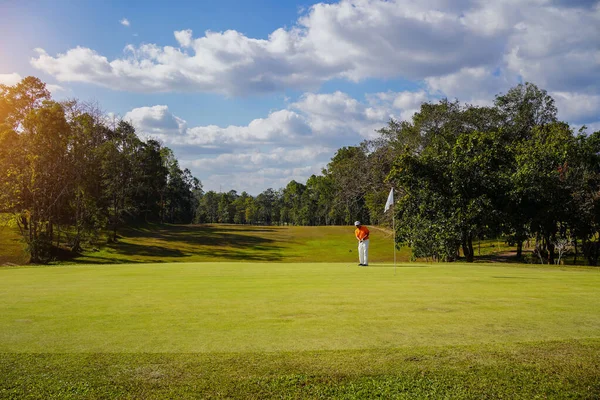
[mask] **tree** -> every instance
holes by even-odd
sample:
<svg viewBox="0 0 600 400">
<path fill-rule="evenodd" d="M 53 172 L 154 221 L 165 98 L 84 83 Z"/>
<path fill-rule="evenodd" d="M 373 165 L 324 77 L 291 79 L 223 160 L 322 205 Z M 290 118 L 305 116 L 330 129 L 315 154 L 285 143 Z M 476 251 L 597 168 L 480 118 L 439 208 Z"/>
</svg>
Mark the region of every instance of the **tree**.
<svg viewBox="0 0 600 400">
<path fill-rule="evenodd" d="M 245 219 L 248 223 L 252 224 L 256 224 L 259 217 L 258 218 L 259 212 L 259 208 L 254 198 L 250 196 L 245 199 Z"/>
<path fill-rule="evenodd" d="M 106 201 L 108 205 L 107 210 L 108 219 L 112 232 L 111 241 L 117 241 L 117 228 L 129 217 L 135 216 L 138 211 L 138 205 L 134 200 L 135 195 L 138 194 L 141 173 L 139 159 L 142 147 L 142 143 L 136 135 L 132 125 L 121 120 L 115 130 L 109 133 L 109 139 L 101 146 L 102 161 L 101 165 L 103 190 Z"/>
<path fill-rule="evenodd" d="M 570 165 L 576 165 L 577 142 L 568 125 L 561 123 L 554 123 L 543 126 L 536 127 L 532 131 L 530 140 L 522 141 L 515 147 L 515 156 L 516 166 L 511 177 L 513 196 L 518 195 L 521 208 L 526 211 L 527 222 L 539 245 L 539 249 L 545 254 L 548 263 L 554 264 L 554 245 L 562 224 L 565 229 L 570 214 L 576 210 L 570 209 L 571 192 L 564 177 Z"/>
<path fill-rule="evenodd" d="M 503 134 L 499 132 L 474 132 L 465 133 L 459 137 L 453 149 L 452 160 L 450 166 L 452 207 L 460 229 L 463 253 L 468 263 L 474 261 L 473 239 L 488 234 L 498 233 L 503 221 L 503 216 L 501 212 L 506 201 L 507 179 L 509 163 L 509 156 L 508 151 L 504 145 Z"/>
<path fill-rule="evenodd" d="M 289 220 L 285 222 L 290 222 L 295 225 L 302 225 L 302 216 L 301 212 L 302 208 L 302 196 L 305 190 L 306 190 L 306 186 L 293 180 L 291 180 L 283 191 L 283 206 L 286 211 L 288 215 Z"/>
<path fill-rule="evenodd" d="M 272 188 L 268 188 L 257 196 L 255 200 L 256 208 L 257 206 L 255 218 L 262 223 L 267 225 L 271 225 L 275 221 L 279 221 L 277 209 L 278 207 L 278 195 Z"/>
<path fill-rule="evenodd" d="M 202 223 L 214 223 L 218 222 L 219 211 L 219 194 L 213 191 L 208 191 L 201 197 L 200 202 L 198 206 L 196 214 L 197 222 Z"/>
<path fill-rule="evenodd" d="M 36 77 L 28 76 L 14 86 L 0 85 L 0 124 L 17 131 L 21 131 L 24 120 L 31 111 L 42 106 L 43 101 L 51 101 L 51 96 L 44 83 Z"/>
<path fill-rule="evenodd" d="M 142 144 L 139 157 L 140 161 L 140 189 L 136 194 L 136 202 L 138 205 L 138 211 L 142 215 L 145 222 L 155 221 L 161 221 L 165 216 L 165 208 L 170 201 L 166 197 L 169 190 L 174 190 L 173 186 L 168 186 L 170 172 L 169 167 L 174 167 L 168 165 L 164 158 L 167 152 L 157 140 L 149 140 Z M 180 173 L 180 169 L 175 172 Z"/>
<path fill-rule="evenodd" d="M 171 151 L 155 141 L 141 142 L 131 124 L 121 121 L 110 127 L 98 107 L 73 100 L 60 103 L 52 101 L 44 83 L 33 77 L 27 77 L 15 86 L 0 85 L 0 212 L 12 213 L 28 245 L 32 262 L 45 262 L 54 257 L 58 248 L 65 248 L 61 242 L 63 234 L 71 251 L 81 251 L 83 239 L 97 237 L 102 228 L 112 229 L 111 240 L 116 240 L 118 226 L 125 222 L 144 220 L 163 220 L 166 215 L 179 222 L 190 222 L 193 218 L 202 189 L 201 183 L 187 169 L 181 170 Z"/>
<path fill-rule="evenodd" d="M 365 196 L 367 189 L 367 181 L 368 177 L 367 170 L 367 157 L 362 147 L 343 147 L 337 151 L 324 172 L 333 182 L 335 195 L 334 202 L 334 218 L 337 217 L 344 223 L 348 224 L 357 219 L 369 224 L 368 213 L 365 208 Z"/>
<path fill-rule="evenodd" d="M 29 111 L 23 122 L 23 130 L 19 137 L 19 142 L 25 162 L 21 164 L 19 184 L 13 188 L 12 198 L 17 199 L 17 206 L 27 218 L 20 220 L 20 227 L 28 244 L 32 263 L 47 262 L 52 256 L 52 244 L 55 224 L 60 220 L 62 212 L 68 203 L 68 195 L 70 191 L 69 170 L 67 151 L 69 129 L 62 106 L 56 102 L 44 101 L 42 105 Z"/>
<path fill-rule="evenodd" d="M 504 128 L 512 134 L 514 140 L 525 140 L 529 139 L 534 128 L 540 126 L 556 122 L 557 110 L 552 97 L 548 95 L 546 91 L 538 88 L 535 84 L 527 82 L 510 89 L 506 94 L 496 96 L 495 105 L 498 110 L 503 121 Z"/>
<path fill-rule="evenodd" d="M 67 219 L 62 221 L 67 227 L 65 232 L 68 238 L 67 242 L 73 252 L 78 252 L 82 249 L 81 244 L 84 238 L 96 238 L 99 232 L 106 224 L 103 210 L 105 205 L 101 202 L 103 186 L 98 183 L 102 181 L 101 170 L 97 167 L 102 163 L 101 154 L 98 150 L 107 139 L 107 128 L 101 123 L 101 114 L 96 107 L 72 101 L 63 103 L 70 128 L 70 134 L 68 146 L 69 152 L 69 166 L 71 187 L 70 206 Z M 69 227 L 74 227 L 74 231 L 71 235 Z M 60 236 L 57 240 L 57 244 L 60 245 Z"/>
<path fill-rule="evenodd" d="M 244 192 L 233 201 L 233 207 L 235 210 L 233 221 L 236 224 L 244 224 L 248 222 L 246 218 L 246 213 L 247 201 L 250 197 L 248 193 L 244 191 Z"/>
</svg>

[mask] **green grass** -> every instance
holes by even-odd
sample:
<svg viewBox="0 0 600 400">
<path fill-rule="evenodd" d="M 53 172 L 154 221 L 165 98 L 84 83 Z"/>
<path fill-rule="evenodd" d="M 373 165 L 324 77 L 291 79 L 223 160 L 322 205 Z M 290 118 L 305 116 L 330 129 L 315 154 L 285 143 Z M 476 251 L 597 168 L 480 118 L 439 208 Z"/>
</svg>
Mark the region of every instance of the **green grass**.
<svg viewBox="0 0 600 400">
<path fill-rule="evenodd" d="M 6 214 L 0 213 L 0 266 L 7 265 L 19 265 L 26 264 L 29 260 L 29 256 L 27 255 L 26 248 L 19 233 L 17 228 L 10 223 L 10 217 Z"/>
<path fill-rule="evenodd" d="M 258 261 L 281 262 L 358 262 L 357 247 L 353 226 L 300 227 L 290 226 L 253 226 L 216 224 L 214 225 L 151 225 L 144 227 L 122 229 L 117 243 L 100 246 L 97 252 L 87 251 L 81 256 L 73 258 L 70 263 L 150 263 L 163 262 Z M 370 261 L 375 262 L 393 262 L 393 240 L 391 232 L 375 227 L 371 227 Z M 411 251 L 407 248 L 403 248 L 397 252 L 398 261 L 409 260 Z"/>
<path fill-rule="evenodd" d="M 481 399 L 597 399 L 600 392 L 599 341 L 581 341 L 526 344 L 503 346 L 474 346 L 377 350 L 325 351 L 285 353 L 171 354 L 94 353 L 90 354 L 3 354 L 0 358 L 0 398 L 13 399 L 134 399 L 238 398 L 243 399 L 290 398 Z"/>
<path fill-rule="evenodd" d="M 361 398 L 598 398 L 600 394 L 600 270 L 589 268 L 557 268 L 524 266 L 448 264 L 404 264 L 395 270 L 387 266 L 359 268 L 352 263 L 220 263 L 135 264 L 97 266 L 17 267 L 0 269 L 0 384 L 0 398 L 183 398 L 187 397 L 286 398 L 313 397 Z"/>
<path fill-rule="evenodd" d="M 498 340 L 509 342 L 574 339 L 600 336 L 600 271 L 593 269 L 563 270 L 557 269 L 456 264 L 448 265 L 404 264 L 397 269 L 386 267 L 357 268 L 354 264 L 234 263 L 179 263 L 173 264 L 9 268 L 0 270 L 0 352 L 227 352 L 333 350 L 411 346 L 463 345 L 491 343 Z"/>
</svg>

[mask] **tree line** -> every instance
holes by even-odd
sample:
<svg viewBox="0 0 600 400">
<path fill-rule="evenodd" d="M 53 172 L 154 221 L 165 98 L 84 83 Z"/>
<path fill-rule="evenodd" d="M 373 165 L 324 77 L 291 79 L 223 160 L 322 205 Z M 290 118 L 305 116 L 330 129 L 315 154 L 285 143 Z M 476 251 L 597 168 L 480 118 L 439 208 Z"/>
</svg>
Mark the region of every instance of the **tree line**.
<svg viewBox="0 0 600 400">
<path fill-rule="evenodd" d="M 0 213 L 11 213 L 27 244 L 32 263 L 48 262 L 62 246 L 76 252 L 80 251 L 84 241 L 96 238 L 101 232 L 108 231 L 109 240 L 116 241 L 118 228 L 127 223 L 155 222 L 188 223 L 193 220 L 202 188 L 200 181 L 187 169 L 181 169 L 172 151 L 155 140 L 141 140 L 131 125 L 125 121 L 108 119 L 94 106 L 76 101 L 54 102 L 44 83 L 32 76 L 13 86 L 0 85 Z"/>
<path fill-rule="evenodd" d="M 270 188 L 255 196 L 246 193 L 203 191 L 201 183 L 186 169 L 181 169 L 171 150 L 154 140 L 141 140 L 128 122 L 107 119 L 96 108 L 74 101 L 54 103 L 42 82 L 30 76 L 14 87 L 0 86 L 0 212 L 12 212 L 28 244 L 33 261 L 42 261 L 63 241 L 76 252 L 84 241 L 108 230 L 110 240 L 116 240 L 119 225 L 150 221 L 176 223 L 222 223 L 276 225 L 338 225 L 360 220 L 366 224 L 391 225 L 392 213 L 396 220 L 397 246 L 410 246 L 414 257 L 453 261 L 460 257 L 474 261 L 473 241 L 503 236 L 516 247 L 520 258 L 524 243 L 529 242 L 540 262 L 555 263 L 570 249 L 584 257 L 590 265 L 596 265 L 600 254 L 600 132 L 588 134 L 583 128 L 576 133 L 568 124 L 558 120 L 555 102 L 547 92 L 530 83 L 520 84 L 496 96 L 491 106 L 476 106 L 446 99 L 424 103 L 409 121 L 392 120 L 378 131 L 377 138 L 339 149 L 319 175 L 313 175 L 304 183 L 293 181 L 278 190 Z M 392 212 L 382 212 L 391 187 L 395 189 L 396 202 Z"/>
</svg>

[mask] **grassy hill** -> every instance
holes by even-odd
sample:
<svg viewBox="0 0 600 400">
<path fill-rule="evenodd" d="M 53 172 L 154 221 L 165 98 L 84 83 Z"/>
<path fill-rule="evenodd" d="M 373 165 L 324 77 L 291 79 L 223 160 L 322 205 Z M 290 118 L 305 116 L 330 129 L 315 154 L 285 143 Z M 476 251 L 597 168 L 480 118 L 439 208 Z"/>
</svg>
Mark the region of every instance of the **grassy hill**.
<svg viewBox="0 0 600 400">
<path fill-rule="evenodd" d="M 80 256 L 74 258 L 69 262 L 94 264 L 117 263 L 185 262 L 239 261 L 300 262 L 341 262 L 358 263 L 357 245 L 353 226 L 251 226 L 245 225 L 209 224 L 207 225 L 150 225 L 143 227 L 122 229 L 118 243 L 106 244 L 98 247 L 98 251 L 86 251 Z M 369 254 L 370 263 L 393 263 L 393 238 L 391 230 L 377 227 L 369 227 L 371 231 Z M 502 242 L 494 240 L 487 240 L 476 247 L 476 253 L 482 260 L 489 260 L 491 255 L 512 250 Z M 407 246 L 396 251 L 397 262 L 410 262 L 411 251 Z"/>
<path fill-rule="evenodd" d="M 388 266 L 360 268 L 348 263 L 262 263 L 219 262 L 215 263 L 184 263 L 18 267 L 0 269 L 0 383 L 0 398 L 366 398 L 597 398 L 600 393 L 600 311 L 600 275 L 597 269 L 490 264 L 401 264 L 396 271 Z"/>
<path fill-rule="evenodd" d="M 130 263 L 163 262 L 259 261 L 280 262 L 358 262 L 357 243 L 354 237 L 354 226 L 299 227 L 295 226 L 254 226 L 215 224 L 213 225 L 153 225 L 137 228 L 128 228 L 121 231 L 118 242 L 101 246 L 96 252 L 87 251 L 80 257 L 73 258 L 72 263 Z M 375 227 L 371 227 L 370 262 L 393 262 L 393 241 L 391 232 Z M 398 260 L 409 260 L 410 250 L 405 247 L 398 252 Z"/>
</svg>

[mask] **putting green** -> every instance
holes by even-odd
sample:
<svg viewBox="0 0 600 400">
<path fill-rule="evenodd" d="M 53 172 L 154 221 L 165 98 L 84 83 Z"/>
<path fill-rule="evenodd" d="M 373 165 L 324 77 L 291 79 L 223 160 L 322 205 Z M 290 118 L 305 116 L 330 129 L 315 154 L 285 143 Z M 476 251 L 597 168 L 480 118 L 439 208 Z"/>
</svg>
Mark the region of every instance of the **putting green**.
<svg viewBox="0 0 600 400">
<path fill-rule="evenodd" d="M 402 348 L 416 346 L 443 346 L 600 338 L 600 269 L 574 269 L 526 266 L 447 264 L 400 264 L 396 271 L 390 266 L 357 267 L 354 263 L 226 263 L 222 262 L 50 267 L 21 267 L 0 269 L 0 353 L 23 352 L 67 353 L 72 352 L 172 352 L 185 353 L 236 352 L 263 352 Z"/>
</svg>

